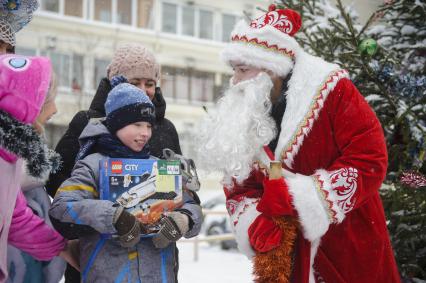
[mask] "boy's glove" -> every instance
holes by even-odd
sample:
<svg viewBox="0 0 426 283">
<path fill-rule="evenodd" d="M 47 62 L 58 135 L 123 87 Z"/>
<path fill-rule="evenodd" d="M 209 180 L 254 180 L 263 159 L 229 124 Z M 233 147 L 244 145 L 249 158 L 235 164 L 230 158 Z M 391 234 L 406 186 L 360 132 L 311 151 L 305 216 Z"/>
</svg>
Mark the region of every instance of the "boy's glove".
<svg viewBox="0 0 426 283">
<path fill-rule="evenodd" d="M 295 216 L 295 211 L 292 205 L 292 198 L 289 192 L 288 186 L 283 177 L 277 179 L 265 179 L 263 183 L 264 192 L 257 206 L 257 210 L 271 217 L 286 216 Z"/>
<path fill-rule="evenodd" d="M 189 217 L 185 214 L 175 211 L 169 213 L 164 217 L 160 220 L 159 224 L 161 227 L 160 231 L 152 238 L 153 243 L 155 247 L 160 248 L 164 248 L 168 246 L 171 242 L 175 242 L 181 238 L 189 229 Z"/>
<path fill-rule="evenodd" d="M 145 227 L 138 221 L 134 215 L 124 210 L 123 207 L 119 207 L 116 212 L 114 217 L 115 221 L 113 223 L 117 231 L 119 238 L 120 245 L 127 248 L 135 246 L 139 242 L 141 233 L 146 233 Z"/>
<path fill-rule="evenodd" d="M 258 252 L 267 252 L 279 246 L 281 242 L 282 232 L 279 227 L 275 224 L 271 218 L 261 213 L 250 226 L 248 230 L 249 241 L 254 250 Z"/>
</svg>

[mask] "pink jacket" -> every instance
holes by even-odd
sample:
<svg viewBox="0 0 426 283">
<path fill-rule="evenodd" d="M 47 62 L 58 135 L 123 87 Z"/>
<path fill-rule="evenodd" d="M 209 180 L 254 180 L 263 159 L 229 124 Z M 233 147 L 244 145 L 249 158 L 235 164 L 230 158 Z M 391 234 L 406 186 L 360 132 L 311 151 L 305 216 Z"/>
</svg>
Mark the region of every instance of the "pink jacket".
<svg viewBox="0 0 426 283">
<path fill-rule="evenodd" d="M 0 282 L 5 282 L 7 275 L 7 261 L 6 259 L 7 253 L 8 235 L 14 209 L 15 202 L 19 190 L 20 178 L 22 171 L 22 161 L 20 160 L 13 162 L 7 161 L 3 158 L 1 158 L 1 154 L 4 150 L 0 147 L 0 170 L 1 174 L 0 183 Z"/>
<path fill-rule="evenodd" d="M 35 215 L 27 205 L 24 195 L 20 190 L 20 180 L 22 172 L 22 160 L 9 163 L 0 157 L 0 170 L 1 174 L 0 183 L 0 283 L 6 282 L 7 274 L 7 261 L 6 259 L 8 243 L 26 252 L 35 258 L 41 260 L 49 260 L 58 255 L 60 251 L 64 249 L 66 241 L 60 234 L 46 224 L 42 219 Z"/>
<path fill-rule="evenodd" d="M 59 233 L 45 223 L 43 219 L 34 214 L 32 210 L 27 206 L 27 202 L 23 193 L 19 190 L 15 206 L 9 231 L 9 235 L 8 242 L 17 248 L 28 253 L 38 260 L 49 260 L 58 255 L 64 248 L 66 241 Z"/>
<path fill-rule="evenodd" d="M 20 186 L 20 181 L 22 170 L 22 163 L 17 156 L 6 150 L 7 146 L 0 148 L 0 283 L 5 282 L 7 275 L 7 261 L 6 261 L 9 232 L 12 244 L 26 251 L 35 257 L 41 259 L 53 258 L 65 245 L 65 241 L 58 234 L 41 222 L 27 207 L 21 192 L 19 198 Z M 49 86 L 51 68 L 49 59 L 40 57 L 28 57 L 8 54 L 10 55 L 0 55 L 0 110 L 7 112 L 15 119 L 26 124 L 31 124 L 39 113 Z M 9 141 L 8 146 L 12 147 L 14 142 Z M 15 136 L 16 141 L 23 138 L 19 136 Z M 6 145 L 6 139 L 1 141 Z M 6 126 L 3 130 L 8 130 Z"/>
</svg>

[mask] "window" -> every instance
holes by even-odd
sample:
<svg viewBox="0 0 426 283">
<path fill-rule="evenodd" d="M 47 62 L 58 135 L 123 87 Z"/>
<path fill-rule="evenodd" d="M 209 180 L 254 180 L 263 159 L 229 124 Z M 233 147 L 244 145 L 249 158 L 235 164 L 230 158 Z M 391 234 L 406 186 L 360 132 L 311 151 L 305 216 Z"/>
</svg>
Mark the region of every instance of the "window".
<svg viewBox="0 0 426 283">
<path fill-rule="evenodd" d="M 216 90 L 214 93 L 213 101 L 215 102 L 223 96 L 224 92 L 228 89 L 230 85 L 230 81 L 232 77 L 232 75 L 224 74 L 222 74 L 221 79 L 221 84 Z"/>
<path fill-rule="evenodd" d="M 58 76 L 58 85 L 61 86 L 65 86 L 69 87 L 71 84 L 69 77 L 70 67 L 69 69 L 70 61 L 70 56 L 65 54 L 61 54 L 56 52 L 52 52 L 49 57 L 50 57 L 52 64 L 54 70 Z"/>
<path fill-rule="evenodd" d="M 164 97 L 174 97 L 174 87 L 175 89 L 174 82 L 174 68 L 166 67 L 162 67 L 161 70 L 162 74 L 161 75 L 161 87 L 162 93 Z"/>
<path fill-rule="evenodd" d="M 25 48 L 20 47 L 16 47 L 15 49 L 15 53 L 20 55 L 29 56 L 34 56 L 38 55 L 35 53 L 37 53 L 35 49 Z"/>
<path fill-rule="evenodd" d="M 162 67 L 162 75 L 161 88 L 164 96 L 172 97 L 176 99 L 188 100 L 189 96 L 189 78 L 188 73 L 185 69 L 170 67 Z"/>
<path fill-rule="evenodd" d="M 138 19 L 137 22 L 137 26 L 143 28 L 149 28 L 153 26 L 152 20 L 151 18 L 153 6 L 153 0 L 138 0 L 137 3 L 137 7 L 138 12 L 137 15 Z"/>
<path fill-rule="evenodd" d="M 200 11 L 200 25 L 199 23 L 200 31 L 200 38 L 209 39 L 213 39 L 213 13 L 209 11 L 201 10 Z"/>
<path fill-rule="evenodd" d="M 214 86 L 214 74 L 210 73 L 197 71 L 193 71 L 191 78 L 191 100 L 194 101 L 203 101 L 201 102 L 213 101 L 214 95 L 213 96 Z"/>
<path fill-rule="evenodd" d="M 95 2 L 95 20 L 97 20 L 105 22 L 111 22 L 112 20 L 112 7 L 111 0 L 94 0 Z M 119 0 L 122 1 L 124 0 Z"/>
<path fill-rule="evenodd" d="M 102 78 L 106 77 L 107 72 L 106 71 L 108 64 L 109 66 L 110 60 L 102 59 L 95 59 L 95 66 L 94 81 L 93 85 L 96 90 Z"/>
<path fill-rule="evenodd" d="M 193 3 L 193 1 L 179 1 L 179 4 L 175 4 L 166 2 L 162 2 L 162 24 L 161 31 L 169 33 L 197 37 L 210 40 L 222 40 L 221 33 L 220 21 L 216 22 L 216 16 L 222 16 L 218 12 L 201 7 Z M 232 15 L 227 15 L 224 19 L 225 26 L 223 29 L 227 31 L 223 33 L 223 38 L 227 37 L 235 24 L 236 17 Z"/>
<path fill-rule="evenodd" d="M 132 24 L 132 0 L 118 0 L 117 3 L 117 23 L 125 24 L 130 25 Z"/>
<path fill-rule="evenodd" d="M 176 99 L 183 100 L 188 100 L 189 98 L 189 83 L 190 78 L 188 72 L 184 69 L 176 68 L 175 71 L 175 87 L 176 85 L 174 96 Z"/>
<path fill-rule="evenodd" d="M 84 67 L 83 63 L 84 59 L 83 56 L 74 54 L 73 56 L 72 67 L 72 76 L 71 87 L 73 91 L 81 91 L 83 88 L 83 81 Z"/>
<path fill-rule="evenodd" d="M 222 41 L 226 42 L 230 41 L 230 36 L 233 28 L 234 28 L 236 21 L 236 17 L 232 15 L 228 15 L 224 14 L 223 16 L 222 14 Z"/>
<path fill-rule="evenodd" d="M 173 33 L 177 33 L 177 7 L 175 4 L 163 3 L 162 8 L 162 31 L 164 32 Z"/>
<path fill-rule="evenodd" d="M 203 72 L 192 69 L 188 69 L 169 67 L 162 67 L 162 74 L 161 87 L 164 97 L 172 97 L 179 100 L 204 102 L 213 101 L 214 97 L 214 73 Z"/>
<path fill-rule="evenodd" d="M 185 152 L 185 156 L 189 158 L 194 157 L 196 153 L 195 150 L 198 147 L 195 143 L 194 134 L 195 136 L 195 127 L 193 123 L 188 122 L 184 122 L 183 124 L 182 131 L 179 132 L 179 140 L 182 152 Z"/>
<path fill-rule="evenodd" d="M 64 2 L 65 6 L 64 13 L 65 11 L 65 15 L 80 17 L 83 17 L 83 0 L 65 0 Z"/>
<path fill-rule="evenodd" d="M 71 55 L 57 52 L 52 52 L 46 56 L 50 57 L 52 64 L 54 70 L 58 77 L 58 84 L 59 86 L 71 88 L 75 91 L 81 91 L 83 87 L 84 83 L 83 78 L 84 78 L 83 73 L 84 69 L 83 62 L 83 56 L 75 54 Z"/>
<path fill-rule="evenodd" d="M 44 0 L 44 9 L 48 11 L 55 12 L 59 13 L 59 0 Z"/>
<path fill-rule="evenodd" d="M 192 36 L 194 36 L 194 31 L 195 11 L 193 7 L 189 6 L 186 6 L 182 8 L 182 34 Z"/>
</svg>

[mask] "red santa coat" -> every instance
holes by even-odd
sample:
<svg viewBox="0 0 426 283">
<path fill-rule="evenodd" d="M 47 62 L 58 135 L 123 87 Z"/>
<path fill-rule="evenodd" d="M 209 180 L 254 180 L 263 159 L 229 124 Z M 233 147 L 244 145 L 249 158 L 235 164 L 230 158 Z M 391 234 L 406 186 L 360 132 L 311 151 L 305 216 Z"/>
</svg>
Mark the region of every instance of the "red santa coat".
<svg viewBox="0 0 426 283">
<path fill-rule="evenodd" d="M 371 108 L 349 79 L 345 71 L 316 57 L 303 53 L 297 59 L 286 95 L 287 103 L 281 126 L 281 131 L 274 159 L 282 161 L 284 174 L 301 226 L 296 246 L 295 266 L 292 274 L 293 282 L 329 282 L 333 283 L 348 282 L 400 282 L 399 276 L 386 227 L 384 212 L 378 191 L 385 176 L 387 165 L 387 152 L 381 125 Z M 227 207 L 234 225 L 234 230 L 240 250 L 249 256 L 254 254 L 248 240 L 247 229 L 259 214 L 256 205 L 262 193 L 262 182 L 265 177 L 260 170 L 254 170 L 249 178 L 240 185 L 236 184 L 231 188 L 225 188 Z M 269 161 L 267 155 L 264 151 L 259 157 L 259 161 L 267 165 Z"/>
</svg>

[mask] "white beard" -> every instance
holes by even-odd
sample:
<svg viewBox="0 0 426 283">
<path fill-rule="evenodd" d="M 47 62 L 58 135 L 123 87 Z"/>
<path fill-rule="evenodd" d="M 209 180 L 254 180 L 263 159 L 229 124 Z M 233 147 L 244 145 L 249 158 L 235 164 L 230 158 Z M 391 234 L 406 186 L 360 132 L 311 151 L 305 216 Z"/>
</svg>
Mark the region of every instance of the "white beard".
<svg viewBox="0 0 426 283">
<path fill-rule="evenodd" d="M 197 165 L 208 172 L 218 171 L 224 173 L 224 185 L 230 186 L 234 177 L 239 182 L 244 181 L 249 175 L 258 154 L 276 135 L 276 126 L 274 121 L 270 114 L 272 104 L 270 98 L 270 94 L 273 84 L 269 76 L 265 73 L 260 73 L 257 77 L 231 86 L 225 93 L 223 97 L 219 100 L 215 112 L 208 115 L 201 123 L 198 129 L 196 139 L 197 149 Z"/>
</svg>

